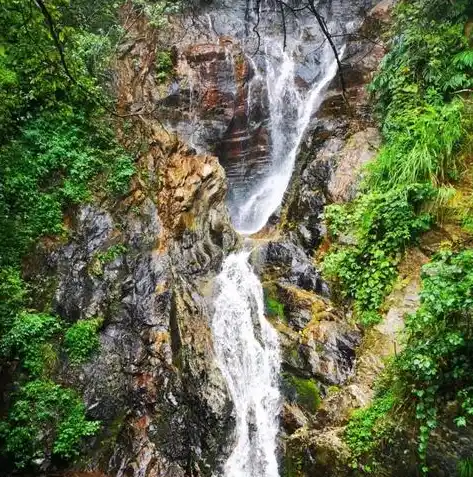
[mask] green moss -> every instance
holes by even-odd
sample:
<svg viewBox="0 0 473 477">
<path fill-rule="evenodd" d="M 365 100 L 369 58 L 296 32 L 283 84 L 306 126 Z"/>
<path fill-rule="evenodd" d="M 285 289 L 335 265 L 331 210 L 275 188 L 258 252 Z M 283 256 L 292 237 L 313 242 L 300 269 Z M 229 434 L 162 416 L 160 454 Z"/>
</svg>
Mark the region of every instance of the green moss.
<svg viewBox="0 0 473 477">
<path fill-rule="evenodd" d="M 269 297 L 267 297 L 266 300 L 266 308 L 269 315 L 284 318 L 284 305 L 277 300 L 277 299 Z"/>
<path fill-rule="evenodd" d="M 281 319 L 285 319 L 285 315 L 284 304 L 279 301 L 279 299 L 276 288 L 273 283 L 265 286 L 264 292 L 265 300 L 265 306 L 266 312 L 269 317 L 276 317 Z"/>
<path fill-rule="evenodd" d="M 461 477 L 473 477 L 473 458 L 466 458 L 468 459 L 463 459 L 459 461 L 457 466 L 458 476 Z"/>
<path fill-rule="evenodd" d="M 305 475 L 303 471 L 303 461 L 304 461 L 300 446 L 297 446 L 288 444 L 286 447 L 286 451 L 284 455 L 283 461 L 282 472 L 283 477 L 301 477 Z"/>
<path fill-rule="evenodd" d="M 319 388 L 314 380 L 297 377 L 286 372 L 284 375 L 284 379 L 290 395 L 291 395 L 294 402 L 302 408 L 311 413 L 315 413 L 320 405 L 321 400 Z"/>
</svg>

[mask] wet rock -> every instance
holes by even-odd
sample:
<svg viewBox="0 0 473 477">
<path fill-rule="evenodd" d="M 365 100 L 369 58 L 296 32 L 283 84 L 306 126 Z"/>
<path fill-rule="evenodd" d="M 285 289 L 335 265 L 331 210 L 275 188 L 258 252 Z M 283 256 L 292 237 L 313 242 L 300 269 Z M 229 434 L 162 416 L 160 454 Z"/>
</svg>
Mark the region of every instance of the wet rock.
<svg viewBox="0 0 473 477">
<path fill-rule="evenodd" d="M 231 226 L 224 202 L 226 193 L 225 174 L 216 157 L 208 155 L 198 155 L 173 136 L 150 113 L 132 118 L 126 138 L 135 138 L 141 143 L 137 166 L 138 171 L 128 195 L 112 202 L 105 199 L 81 208 L 70 220 L 70 240 L 53 251 L 46 259 L 49 272 L 56 280 L 53 308 L 68 323 L 97 316 L 105 319 L 100 334 L 100 349 L 90 362 L 80 366 L 71 366 L 64 356 L 57 371 L 60 380 L 82 392 L 90 417 L 102 421 L 101 433 L 87 442 L 87 457 L 76 468 L 103 472 L 110 475 L 133 477 L 213 475 L 228 454 L 234 421 L 233 410 L 223 378 L 215 362 L 210 324 L 213 281 L 221 266 L 223 258 L 236 246 L 237 238 Z M 136 109 L 151 112 L 161 94 L 155 80 L 152 63 L 156 49 L 156 37 L 141 16 L 128 32 L 135 40 L 119 60 L 116 83 L 120 112 L 127 113 Z M 194 61 L 211 53 L 201 50 L 192 57 Z"/>
<path fill-rule="evenodd" d="M 385 25 L 378 15 L 378 9 L 368 15 L 360 29 L 361 35 L 352 34 L 347 44 L 346 58 L 342 72 L 346 83 L 345 101 L 341 93 L 339 79 L 334 79 L 312 125 L 312 129 L 301 149 L 291 183 L 285 197 L 283 214 L 285 218 L 284 229 L 293 242 L 299 243 L 309 253 L 319 245 L 325 233 L 322 223 L 322 215 L 325 205 L 335 202 L 343 202 L 352 199 L 356 194 L 363 166 L 374 157 L 379 147 L 381 138 L 373 119 L 366 87 L 385 52 L 381 41 L 374 42 L 367 40 L 378 38 Z"/>
<path fill-rule="evenodd" d="M 354 373 L 355 367 L 356 348 L 361 342 L 360 333 L 355 329 L 342 322 L 324 321 L 310 323 L 303 331 L 303 341 L 302 352 L 312 375 L 327 386 L 344 384 Z"/>
<path fill-rule="evenodd" d="M 361 177 L 362 167 L 371 160 L 373 159 L 381 143 L 381 138 L 379 132 L 376 128 L 367 128 L 366 130 L 355 133 L 347 139 L 340 151 L 332 151 L 331 155 L 333 160 L 331 167 L 334 171 L 331 175 L 327 188 L 328 195 L 332 202 L 348 202 L 354 199 L 356 195 L 359 182 Z M 325 151 L 322 154 L 323 157 Z"/>
<path fill-rule="evenodd" d="M 286 402 L 283 407 L 282 415 L 281 417 L 285 431 L 292 435 L 297 429 L 307 426 L 309 421 L 303 411 L 296 406 L 292 405 Z"/>
<path fill-rule="evenodd" d="M 286 282 L 297 286 L 303 289 L 322 293 L 326 291 L 318 271 L 305 253 L 294 244 L 290 242 L 281 242 L 271 241 L 258 247 L 253 255 L 252 260 L 262 275 L 269 274 L 273 277 L 278 277 Z"/>
</svg>

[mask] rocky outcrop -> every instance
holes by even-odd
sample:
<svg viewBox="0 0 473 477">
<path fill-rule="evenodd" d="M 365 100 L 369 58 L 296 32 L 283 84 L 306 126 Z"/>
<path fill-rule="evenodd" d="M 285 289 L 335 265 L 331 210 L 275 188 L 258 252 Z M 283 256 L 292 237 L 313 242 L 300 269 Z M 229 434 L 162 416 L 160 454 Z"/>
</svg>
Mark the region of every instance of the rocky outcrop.
<svg viewBox="0 0 473 477">
<path fill-rule="evenodd" d="M 99 316 L 103 320 L 99 350 L 88 364 L 77 366 L 63 360 L 57 372 L 57 380 L 79 390 L 83 395 L 90 417 L 101 421 L 102 427 L 98 435 L 85 444 L 85 458 L 75 464 L 75 470 L 102 473 L 112 476 L 157 476 L 212 475 L 226 457 L 234 419 L 232 405 L 222 376 L 215 362 L 210 325 L 213 280 L 221 268 L 222 260 L 236 245 L 236 236 L 230 224 L 224 201 L 226 193 L 225 173 L 215 156 L 198 155 L 163 128 L 155 112 L 155 100 L 163 96 L 154 65 L 158 35 L 142 16 L 135 17 L 124 6 L 123 16 L 128 33 L 128 40 L 116 65 L 116 84 L 119 112 L 128 118 L 118 126 L 118 134 L 131 150 L 140 145 L 137 160 L 138 171 L 129 194 L 118 201 L 98 197 L 90 204 L 69 213 L 67 220 L 68 242 L 45 246 L 43 262 L 38 265 L 38 274 L 54 278 L 52 307 L 67 323 Z M 43 462 L 44 470 L 54 470 L 50 462 Z"/>
<path fill-rule="evenodd" d="M 245 182 L 264 172 L 269 158 L 269 139 L 266 125 L 268 114 L 262 100 L 261 81 L 254 81 L 254 70 L 237 39 L 225 36 L 216 36 L 210 44 L 205 29 L 199 36 L 197 28 L 191 44 L 182 40 L 176 47 L 175 83 L 170 94 L 158 102 L 161 117 L 171 129 L 177 131 L 180 136 L 199 151 L 216 153 L 225 171 L 231 190 L 244 188 Z"/>
<path fill-rule="evenodd" d="M 381 138 L 373 117 L 366 87 L 385 52 L 381 35 L 385 28 L 389 10 L 387 2 L 381 2 L 370 11 L 359 31 L 349 37 L 342 72 L 346 87 L 343 95 L 338 77 L 334 80 L 312 126 L 312 131 L 303 147 L 296 166 L 296 170 L 285 198 L 281 215 L 283 225 L 294 243 L 299 243 L 309 254 L 319 244 L 325 232 L 323 226 L 322 215 L 325 205 L 336 202 L 345 202 L 354 198 L 362 175 L 363 166 L 373 158 L 380 146 Z"/>
</svg>

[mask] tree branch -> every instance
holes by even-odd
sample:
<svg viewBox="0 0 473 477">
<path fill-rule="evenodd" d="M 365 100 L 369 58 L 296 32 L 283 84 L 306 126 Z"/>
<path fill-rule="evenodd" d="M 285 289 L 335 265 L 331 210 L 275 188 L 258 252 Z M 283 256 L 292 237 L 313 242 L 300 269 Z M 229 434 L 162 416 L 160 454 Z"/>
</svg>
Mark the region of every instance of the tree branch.
<svg viewBox="0 0 473 477">
<path fill-rule="evenodd" d="M 338 51 L 334 43 L 327 26 L 324 18 L 320 14 L 315 7 L 314 0 L 309 0 L 309 8 L 316 18 L 322 31 L 327 39 L 334 54 L 337 63 L 338 69 L 338 74 L 342 91 L 342 95 L 344 100 L 347 105 L 349 105 L 347 95 L 346 85 L 345 80 L 342 69 L 342 64 L 339 56 Z"/>
<path fill-rule="evenodd" d="M 58 52 L 60 57 L 60 61 L 63 67 L 65 74 L 74 84 L 78 84 L 76 80 L 72 75 L 68 67 L 66 62 L 63 48 L 61 43 L 53 20 L 50 13 L 44 4 L 43 0 L 33 0 L 37 7 L 39 8 L 45 19 L 54 42 L 56 48 Z"/>
</svg>

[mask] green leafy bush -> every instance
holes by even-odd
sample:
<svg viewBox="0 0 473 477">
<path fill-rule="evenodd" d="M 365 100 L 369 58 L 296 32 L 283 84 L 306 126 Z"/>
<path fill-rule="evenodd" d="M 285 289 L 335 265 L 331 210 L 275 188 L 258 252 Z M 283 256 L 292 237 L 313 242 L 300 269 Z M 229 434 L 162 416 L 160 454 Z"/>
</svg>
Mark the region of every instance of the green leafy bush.
<svg viewBox="0 0 473 477">
<path fill-rule="evenodd" d="M 70 360 L 73 364 L 80 364 L 86 362 L 99 347 L 100 343 L 98 333 L 99 329 L 103 323 L 103 319 L 97 318 L 98 319 L 80 320 L 70 327 L 65 333 L 64 346 Z"/>
<path fill-rule="evenodd" d="M 458 151 L 465 136 L 463 113 L 463 101 L 456 99 L 446 105 L 440 101 L 436 104 L 424 104 L 420 106 L 400 110 L 386 118 L 384 125 L 384 132 L 386 143 L 373 163 L 369 167 L 369 180 L 374 187 L 387 190 L 394 186 L 428 182 L 437 185 L 458 177 Z"/>
<path fill-rule="evenodd" d="M 377 466 L 376 451 L 382 444 L 390 441 L 393 437 L 393 423 L 389 420 L 388 415 L 392 410 L 396 402 L 396 400 L 390 392 L 376 397 L 372 404 L 368 407 L 354 411 L 346 428 L 344 438 L 351 451 L 352 467 L 360 469 L 367 473 L 372 473 L 376 471 Z"/>
<path fill-rule="evenodd" d="M 157 77 L 158 81 L 163 82 L 167 80 L 170 76 L 174 67 L 171 55 L 171 53 L 167 51 L 159 51 L 156 56 L 156 63 Z"/>
<path fill-rule="evenodd" d="M 324 257 L 323 268 L 325 276 L 340 283 L 344 295 L 354 299 L 356 315 L 361 322 L 367 325 L 379 321 L 379 310 L 397 275 L 396 268 L 401 257 L 400 253 L 422 232 L 428 229 L 431 223 L 431 215 L 420 212 L 420 206 L 425 199 L 432 196 L 432 190 L 429 186 L 415 185 L 407 187 L 399 187 L 386 192 L 374 192 L 362 195 L 353 203 L 344 207 L 337 205 L 325 208 L 325 216 L 330 233 L 336 238 L 344 234 L 352 236 L 353 245 L 344 245 L 334 248 Z"/>
<path fill-rule="evenodd" d="M 20 311 L 24 305 L 27 292 L 24 282 L 21 278 L 19 270 L 13 267 L 6 267 L 4 268 L 0 268 L 0 336 L 3 336 L 10 328 L 14 319 Z"/>
<path fill-rule="evenodd" d="M 355 465 L 364 464 L 372 465 L 376 460 L 376 451 L 392 433 L 393 422 L 399 423 L 401 416 L 393 414 L 396 408 L 402 406 L 407 417 L 406 423 L 418 420 L 418 449 L 423 472 L 428 473 L 427 453 L 430 435 L 438 425 L 441 413 L 446 403 L 457 400 L 458 410 L 454 421 L 458 427 L 467 426 L 473 419 L 473 378 L 471 371 L 473 364 L 473 330 L 471 325 L 473 321 L 473 249 L 457 253 L 446 251 L 439 253 L 432 262 L 423 267 L 423 285 L 420 309 L 406 320 L 405 348 L 388 366 L 382 392 L 368 408 L 355 412 L 347 428 L 345 438 L 351 448 Z"/>
<path fill-rule="evenodd" d="M 21 312 L 16 316 L 10 329 L 3 337 L 0 343 L 0 348 L 4 357 L 11 359 L 20 359 L 24 369 L 30 376 L 41 376 L 47 372 L 48 365 L 54 360 L 54 353 L 48 341 L 59 333 L 62 329 L 62 325 L 58 318 L 44 313 L 33 313 Z"/>
<path fill-rule="evenodd" d="M 471 374 L 473 363 L 473 331 L 471 325 L 473 317 L 473 250 L 467 250 L 457 254 L 447 251 L 440 253 L 433 262 L 423 267 L 423 286 L 420 309 L 406 321 L 407 342 L 405 350 L 401 353 L 395 363 L 395 370 L 404 384 L 406 392 L 410 392 L 415 399 L 416 417 L 420 422 L 419 452 L 422 459 L 426 459 L 428 441 L 430 433 L 437 425 L 441 403 L 454 398 L 460 403 L 460 412 L 456 419 L 457 426 L 465 426 L 473 414 L 473 378 Z"/>
<path fill-rule="evenodd" d="M 20 137 L 2 150 L 0 157 L 0 174 L 4 178 L 0 208 L 0 226 L 2 238 L 0 246 L 0 255 L 4 264 L 16 263 L 32 242 L 42 235 L 60 233 L 63 229 L 62 220 L 63 208 L 68 205 L 80 203 L 91 199 L 93 190 L 101 190 L 106 185 L 104 192 L 115 194 L 126 191 L 134 169 L 132 162 L 113 141 L 113 134 L 105 123 L 99 124 L 99 119 L 94 119 L 85 114 L 64 112 L 44 114 L 28 123 L 23 129 Z"/>
<path fill-rule="evenodd" d="M 78 455 L 80 443 L 83 438 L 94 434 L 99 428 L 99 422 L 87 420 L 85 416 L 85 407 L 81 399 L 73 390 L 62 387 L 48 380 L 33 380 L 20 388 L 5 420 L 0 427 L 0 436 L 5 443 L 4 452 L 13 458 L 16 466 L 20 468 L 25 467 L 34 459 L 43 458 L 50 452 L 62 458 L 68 459 Z"/>
<path fill-rule="evenodd" d="M 383 60 L 381 67 L 370 88 L 376 100 L 378 110 L 383 121 L 383 134 L 386 142 L 376 161 L 372 164 L 370 181 L 375 187 L 387 189 L 400 183 L 404 185 L 427 181 L 436 184 L 457 177 L 456 154 L 461 147 L 465 138 L 465 123 L 469 120 L 464 113 L 463 101 L 455 95 L 456 91 L 473 87 L 472 65 L 473 53 L 464 32 L 464 25 L 472 11 L 471 3 L 464 0 L 453 3 L 442 0 L 415 0 L 411 2 L 401 1 L 395 10 L 391 49 Z"/>
</svg>

